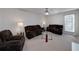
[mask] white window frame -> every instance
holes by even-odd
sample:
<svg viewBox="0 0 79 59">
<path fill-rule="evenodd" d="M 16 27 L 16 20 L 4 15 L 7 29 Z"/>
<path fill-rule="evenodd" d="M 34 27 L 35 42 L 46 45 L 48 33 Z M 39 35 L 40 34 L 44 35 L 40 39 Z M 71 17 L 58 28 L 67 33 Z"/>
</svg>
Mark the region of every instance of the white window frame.
<svg viewBox="0 0 79 59">
<path fill-rule="evenodd" d="M 64 16 L 64 26 L 65 26 L 64 30 L 65 29 L 65 31 L 67 31 L 67 32 L 75 32 L 75 14 L 69 14 L 69 15 L 66 15 Z M 72 30 L 67 30 L 67 28 L 66 27 L 69 26 L 69 25 L 66 25 L 67 21 L 68 21 L 67 18 L 69 19 L 70 16 L 72 18 L 71 16 L 73 16 L 73 18 L 72 21 L 73 23 L 72 23 L 73 25 L 72 25 L 73 29 Z M 71 21 L 71 20 L 70 21 Z M 71 26 L 71 25 L 70 25 Z"/>
</svg>

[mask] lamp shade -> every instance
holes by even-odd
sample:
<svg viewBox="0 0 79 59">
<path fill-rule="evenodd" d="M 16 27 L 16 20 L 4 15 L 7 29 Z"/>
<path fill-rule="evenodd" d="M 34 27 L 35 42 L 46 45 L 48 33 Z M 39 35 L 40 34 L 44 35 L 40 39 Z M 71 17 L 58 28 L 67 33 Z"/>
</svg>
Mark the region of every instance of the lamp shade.
<svg viewBox="0 0 79 59">
<path fill-rule="evenodd" d="M 18 22 L 17 25 L 19 26 L 23 26 L 23 23 L 22 22 Z"/>
<path fill-rule="evenodd" d="M 45 23 L 47 22 L 43 21 L 43 25 L 47 24 Z"/>
</svg>

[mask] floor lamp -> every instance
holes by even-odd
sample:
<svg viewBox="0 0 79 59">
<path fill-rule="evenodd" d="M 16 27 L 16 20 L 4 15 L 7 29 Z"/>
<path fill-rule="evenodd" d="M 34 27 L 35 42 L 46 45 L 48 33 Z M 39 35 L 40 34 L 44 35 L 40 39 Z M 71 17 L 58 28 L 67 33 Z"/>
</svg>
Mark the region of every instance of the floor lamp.
<svg viewBox="0 0 79 59">
<path fill-rule="evenodd" d="M 26 37 L 24 27 L 24 26 L 23 22 L 17 22 L 17 26 L 19 30 L 18 33 L 19 31 L 18 35 L 23 35 L 25 39 Z"/>
</svg>

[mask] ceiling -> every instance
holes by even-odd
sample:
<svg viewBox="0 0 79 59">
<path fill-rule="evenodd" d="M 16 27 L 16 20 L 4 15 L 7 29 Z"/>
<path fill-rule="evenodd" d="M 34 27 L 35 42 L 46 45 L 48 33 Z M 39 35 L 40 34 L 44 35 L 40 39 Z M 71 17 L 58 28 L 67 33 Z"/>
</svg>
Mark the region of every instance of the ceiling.
<svg viewBox="0 0 79 59">
<path fill-rule="evenodd" d="M 78 9 L 76 8 L 48 8 L 49 14 L 49 15 L 53 15 L 59 13 L 68 11 Z M 35 13 L 44 15 L 45 13 L 45 8 L 22 8 L 23 11 L 26 11 Z"/>
</svg>

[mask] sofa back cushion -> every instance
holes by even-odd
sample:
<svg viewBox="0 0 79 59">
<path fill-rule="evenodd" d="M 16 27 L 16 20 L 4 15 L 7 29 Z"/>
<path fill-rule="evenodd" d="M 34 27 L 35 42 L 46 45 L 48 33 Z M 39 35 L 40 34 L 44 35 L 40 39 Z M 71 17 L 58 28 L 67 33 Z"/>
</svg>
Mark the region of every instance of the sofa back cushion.
<svg viewBox="0 0 79 59">
<path fill-rule="evenodd" d="M 26 26 L 25 29 L 26 32 L 30 31 L 34 31 L 38 29 L 39 29 L 43 30 L 42 29 L 40 25 L 29 25 L 31 26 Z"/>
<path fill-rule="evenodd" d="M 49 25 L 50 28 L 63 28 L 63 25 Z"/>
<path fill-rule="evenodd" d="M 13 36 L 10 30 L 4 30 L 0 32 L 0 37 L 2 40 L 3 41 L 7 41 L 8 40 Z"/>
</svg>

